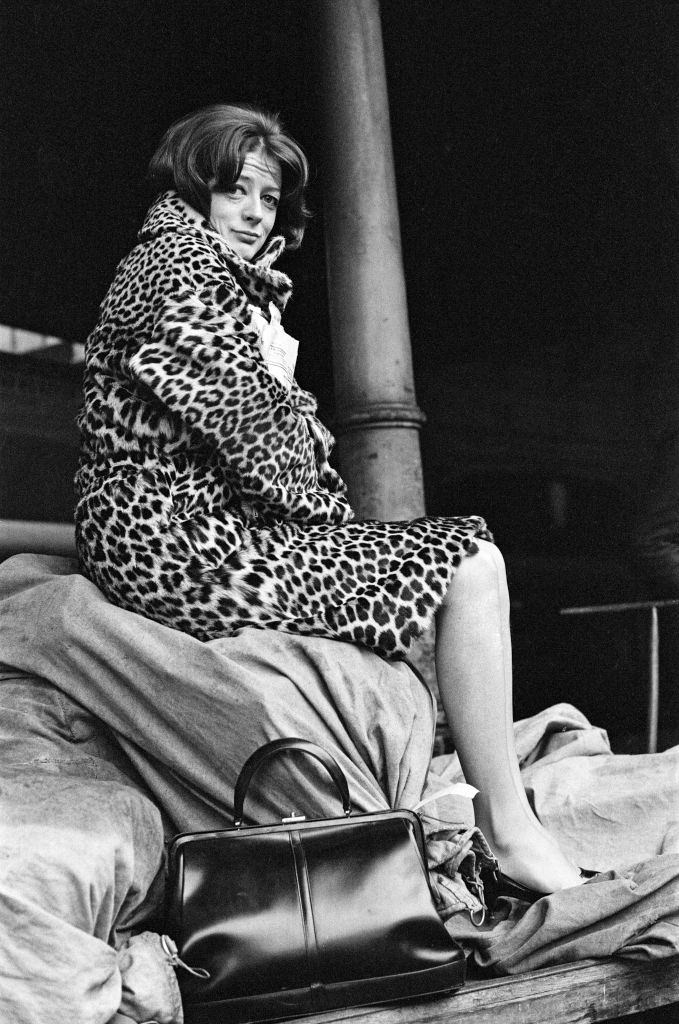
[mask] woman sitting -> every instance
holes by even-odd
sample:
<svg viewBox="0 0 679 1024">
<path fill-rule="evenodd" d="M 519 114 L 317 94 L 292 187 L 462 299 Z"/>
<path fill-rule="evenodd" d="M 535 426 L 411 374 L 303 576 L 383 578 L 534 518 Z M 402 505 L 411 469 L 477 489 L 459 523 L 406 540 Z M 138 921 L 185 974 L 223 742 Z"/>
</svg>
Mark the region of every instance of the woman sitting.
<svg viewBox="0 0 679 1024">
<path fill-rule="evenodd" d="M 81 458 L 77 478 L 77 542 L 82 568 L 111 602 L 202 640 L 230 637 L 246 626 L 328 639 L 328 657 L 342 656 L 334 641 L 359 645 L 375 653 L 374 675 L 363 680 L 366 690 L 389 685 L 383 663 L 402 660 L 436 615 L 437 625 L 436 667 L 442 700 L 467 781 L 478 789 L 476 818 L 506 873 L 523 886 L 545 893 L 577 884 L 581 875 L 533 815 L 520 780 L 512 730 L 511 662 L 506 583 L 501 557 L 479 517 L 423 518 L 401 524 L 355 520 L 343 482 L 328 462 L 333 440 L 315 414 L 316 402 L 293 378 L 295 344 L 279 325 L 292 285 L 272 264 L 283 250 L 298 247 L 304 231 L 307 160 L 277 118 L 246 106 L 216 105 L 183 118 L 168 131 L 149 167 L 159 194 L 148 214 L 137 245 L 120 266 L 87 346 Z"/>
</svg>

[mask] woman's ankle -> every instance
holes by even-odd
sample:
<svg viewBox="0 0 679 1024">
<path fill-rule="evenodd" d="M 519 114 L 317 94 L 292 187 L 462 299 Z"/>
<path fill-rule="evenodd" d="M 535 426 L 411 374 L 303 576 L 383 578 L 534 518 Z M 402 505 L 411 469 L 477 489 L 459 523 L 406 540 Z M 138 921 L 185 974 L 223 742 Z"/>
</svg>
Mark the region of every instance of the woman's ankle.
<svg viewBox="0 0 679 1024">
<path fill-rule="evenodd" d="M 566 855 L 554 837 L 536 821 L 534 827 L 529 826 L 514 835 L 507 831 L 499 832 L 490 827 L 488 831 L 479 823 L 481 829 L 499 863 L 500 870 L 515 881 L 529 888 L 547 893 L 574 886 L 581 883 L 580 870 Z"/>
</svg>

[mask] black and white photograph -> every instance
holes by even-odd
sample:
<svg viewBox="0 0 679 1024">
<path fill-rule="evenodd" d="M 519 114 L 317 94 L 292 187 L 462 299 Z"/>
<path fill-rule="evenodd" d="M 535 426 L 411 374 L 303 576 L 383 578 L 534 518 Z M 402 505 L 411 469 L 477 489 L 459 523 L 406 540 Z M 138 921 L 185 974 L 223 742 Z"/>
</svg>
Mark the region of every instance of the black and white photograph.
<svg viewBox="0 0 679 1024">
<path fill-rule="evenodd" d="M 679 3 L 665 0 L 0 0 L 0 1024 L 623 1024 L 679 1022 Z"/>
</svg>

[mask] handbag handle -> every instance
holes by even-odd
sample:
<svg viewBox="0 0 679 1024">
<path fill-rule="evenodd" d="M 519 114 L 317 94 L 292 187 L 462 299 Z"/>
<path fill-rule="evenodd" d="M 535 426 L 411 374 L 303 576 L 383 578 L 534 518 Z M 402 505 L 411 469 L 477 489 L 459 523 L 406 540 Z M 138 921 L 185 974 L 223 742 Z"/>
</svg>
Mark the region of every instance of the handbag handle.
<svg viewBox="0 0 679 1024">
<path fill-rule="evenodd" d="M 282 738 L 268 743 L 258 748 L 247 760 L 243 766 L 237 780 L 234 792 L 234 827 L 238 828 L 242 826 L 244 804 L 246 793 L 254 775 L 264 761 L 275 755 L 284 751 L 298 750 L 316 758 L 329 773 L 339 793 L 345 815 L 350 816 L 352 809 L 347 780 L 335 758 L 319 745 L 307 740 L 296 738 Z"/>
</svg>

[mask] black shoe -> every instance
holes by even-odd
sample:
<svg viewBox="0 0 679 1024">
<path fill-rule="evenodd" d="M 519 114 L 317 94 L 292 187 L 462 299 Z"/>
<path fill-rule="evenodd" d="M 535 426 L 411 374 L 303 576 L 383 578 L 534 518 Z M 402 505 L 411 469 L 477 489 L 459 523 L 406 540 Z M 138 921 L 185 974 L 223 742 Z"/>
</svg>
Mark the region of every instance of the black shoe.
<svg viewBox="0 0 679 1024">
<path fill-rule="evenodd" d="M 500 897 L 508 897 L 520 900 L 531 905 L 547 894 L 524 886 L 502 872 L 499 867 L 483 881 L 485 901 L 489 911 L 493 912 Z"/>
<path fill-rule="evenodd" d="M 529 904 L 533 904 L 550 893 L 538 891 L 525 886 L 506 875 L 497 867 L 484 881 L 484 892 L 485 900 L 488 910 L 492 913 L 499 898 L 504 896 L 520 900 Z M 594 877 L 598 872 L 580 868 L 580 877 L 584 880 Z"/>
</svg>

